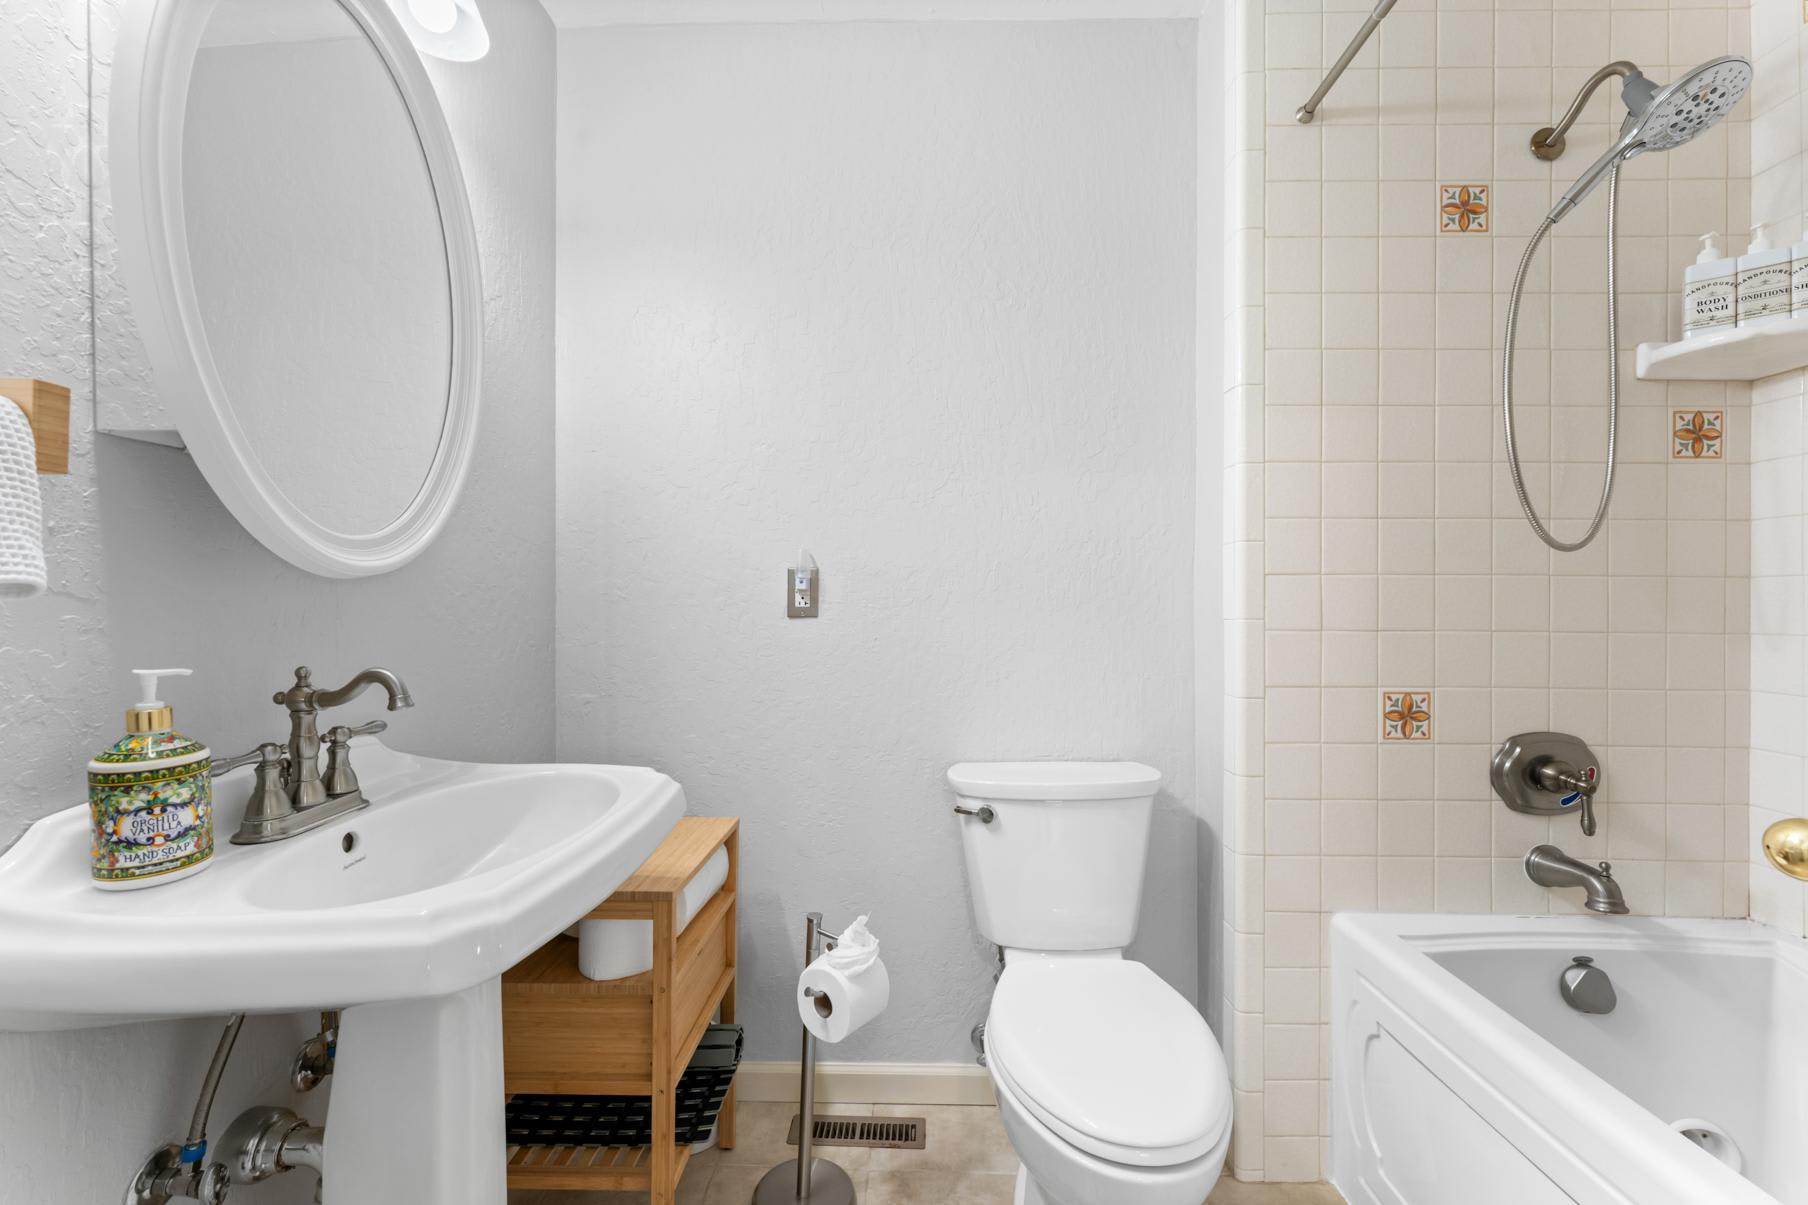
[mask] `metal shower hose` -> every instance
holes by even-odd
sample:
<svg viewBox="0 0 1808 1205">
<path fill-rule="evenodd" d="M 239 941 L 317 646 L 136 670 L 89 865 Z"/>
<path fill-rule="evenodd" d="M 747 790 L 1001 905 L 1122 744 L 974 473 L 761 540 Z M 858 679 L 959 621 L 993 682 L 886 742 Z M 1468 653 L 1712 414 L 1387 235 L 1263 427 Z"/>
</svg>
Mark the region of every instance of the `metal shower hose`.
<svg viewBox="0 0 1808 1205">
<path fill-rule="evenodd" d="M 1599 505 L 1587 530 L 1580 539 L 1570 543 L 1555 538 L 1541 520 L 1527 492 L 1520 467 L 1514 423 L 1513 376 L 1519 308 L 1525 279 L 1534 255 L 1556 222 L 1547 215 L 1532 237 L 1519 262 L 1511 292 L 1507 314 L 1502 373 L 1503 414 L 1507 457 L 1515 491 L 1525 516 L 1538 537 L 1550 548 L 1563 552 L 1577 551 L 1589 545 L 1601 529 L 1609 508 L 1615 477 L 1618 380 L 1617 274 L 1616 269 L 1617 189 L 1622 161 L 1611 168 L 1608 185 L 1607 250 L 1608 377 L 1609 403 L 1605 474 Z"/>
</svg>

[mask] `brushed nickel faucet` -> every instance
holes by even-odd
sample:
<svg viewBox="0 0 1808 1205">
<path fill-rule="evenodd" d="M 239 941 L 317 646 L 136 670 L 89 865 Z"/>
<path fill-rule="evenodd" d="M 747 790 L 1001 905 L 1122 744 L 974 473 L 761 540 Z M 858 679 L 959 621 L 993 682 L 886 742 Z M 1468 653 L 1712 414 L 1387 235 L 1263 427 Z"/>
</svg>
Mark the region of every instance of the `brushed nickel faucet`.
<svg viewBox="0 0 1808 1205">
<path fill-rule="evenodd" d="M 1569 856 L 1554 845 L 1542 844 L 1532 848 L 1526 856 L 1524 864 L 1527 875 L 1534 883 L 1547 888 L 1583 887 L 1586 891 L 1585 907 L 1592 912 L 1617 915 L 1629 913 L 1620 885 L 1612 876 L 1610 863 L 1600 862 L 1596 868 Z"/>
<path fill-rule="evenodd" d="M 390 670 L 374 667 L 362 671 L 340 688 L 325 691 L 313 686 L 309 666 L 297 667 L 293 686 L 275 693 L 272 700 L 289 711 L 291 730 L 287 743 L 267 742 L 247 754 L 213 763 L 214 777 L 246 765 L 256 765 L 253 791 L 237 833 L 230 839 L 237 844 L 264 843 L 291 837 L 368 806 L 350 761 L 350 738 L 385 731 L 387 724 L 380 720 L 353 727 L 335 726 L 326 733 L 327 763 L 323 774 L 321 763 L 322 739 L 318 729 L 318 711 L 348 703 L 373 684 L 387 693 L 389 711 L 413 706 L 413 700 L 403 681 Z"/>
</svg>

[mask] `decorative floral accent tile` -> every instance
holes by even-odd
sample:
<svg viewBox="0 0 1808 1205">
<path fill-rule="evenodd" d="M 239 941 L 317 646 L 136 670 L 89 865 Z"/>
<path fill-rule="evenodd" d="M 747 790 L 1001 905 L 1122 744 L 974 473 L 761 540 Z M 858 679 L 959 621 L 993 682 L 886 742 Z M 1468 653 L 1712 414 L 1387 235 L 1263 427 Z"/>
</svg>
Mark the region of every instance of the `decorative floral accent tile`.
<svg viewBox="0 0 1808 1205">
<path fill-rule="evenodd" d="M 1446 184 L 1440 186 L 1439 213 L 1439 233 L 1487 233 L 1489 229 L 1490 205 L 1489 197 L 1490 186 L 1486 184 Z"/>
<path fill-rule="evenodd" d="M 1678 410 L 1673 412 L 1673 430 L 1672 458 L 1680 460 L 1721 460 L 1724 442 L 1724 411 Z"/>
<path fill-rule="evenodd" d="M 1381 698 L 1382 739 L 1404 741 L 1431 740 L 1432 696 L 1430 691 L 1383 691 Z"/>
</svg>

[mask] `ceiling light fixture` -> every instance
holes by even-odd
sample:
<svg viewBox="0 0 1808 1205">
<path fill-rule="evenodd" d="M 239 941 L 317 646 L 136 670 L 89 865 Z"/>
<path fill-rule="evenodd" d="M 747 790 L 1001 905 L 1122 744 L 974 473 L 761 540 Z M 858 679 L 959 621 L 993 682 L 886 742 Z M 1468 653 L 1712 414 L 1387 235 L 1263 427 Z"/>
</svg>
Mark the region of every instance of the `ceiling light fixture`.
<svg viewBox="0 0 1808 1205">
<path fill-rule="evenodd" d="M 490 39 L 475 0 L 391 0 L 391 5 L 416 48 L 422 53 L 450 61 L 468 62 L 480 59 L 489 51 Z"/>
</svg>

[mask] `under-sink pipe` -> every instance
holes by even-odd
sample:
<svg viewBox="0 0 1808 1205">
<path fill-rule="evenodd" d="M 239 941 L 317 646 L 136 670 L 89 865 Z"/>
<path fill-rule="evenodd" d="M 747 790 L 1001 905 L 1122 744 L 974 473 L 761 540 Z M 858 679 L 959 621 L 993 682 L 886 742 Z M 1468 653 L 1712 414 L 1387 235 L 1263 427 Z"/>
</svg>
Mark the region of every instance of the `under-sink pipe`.
<svg viewBox="0 0 1808 1205">
<path fill-rule="evenodd" d="M 182 1145 L 180 1159 L 183 1164 L 198 1164 L 205 1156 L 207 1147 L 206 1134 L 210 1112 L 224 1071 L 245 1019 L 244 1012 L 229 1017 L 217 1046 L 202 1085 L 186 1139 Z"/>
</svg>

